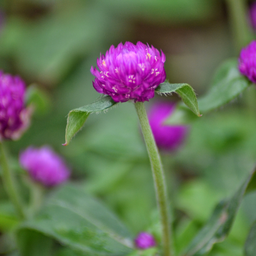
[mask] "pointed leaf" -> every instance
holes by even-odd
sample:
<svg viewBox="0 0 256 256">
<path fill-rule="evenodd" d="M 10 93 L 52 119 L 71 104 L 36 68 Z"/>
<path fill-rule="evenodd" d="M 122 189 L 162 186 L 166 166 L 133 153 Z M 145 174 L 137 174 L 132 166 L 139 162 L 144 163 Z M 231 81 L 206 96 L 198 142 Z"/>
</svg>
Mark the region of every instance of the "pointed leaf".
<svg viewBox="0 0 256 256">
<path fill-rule="evenodd" d="M 211 217 L 204 227 L 203 227 L 189 245 L 185 253 L 181 254 L 184 256 L 202 256 L 209 252 L 212 248 L 214 244 L 221 242 L 225 239 L 229 232 L 231 228 L 240 205 L 243 197 L 245 194 L 250 192 L 255 184 L 256 178 L 256 170 L 254 170 L 252 174 L 247 179 L 234 195 L 228 200 L 222 201 L 216 206 L 214 211 Z"/>
<path fill-rule="evenodd" d="M 133 245 L 131 234 L 112 212 L 107 209 L 99 202 L 77 187 L 72 185 L 66 185 L 59 189 L 50 197 L 40 213 L 33 219 L 29 220 L 20 226 L 17 232 L 19 238 L 24 231 L 31 230 L 41 233 L 44 235 L 55 239 L 61 243 L 74 250 L 82 251 L 86 255 L 100 256 L 125 255 L 133 251 L 132 249 Z"/>
<path fill-rule="evenodd" d="M 256 222 L 254 222 L 249 232 L 249 234 L 246 240 L 244 250 L 245 256 L 255 256 L 256 248 Z"/>
<path fill-rule="evenodd" d="M 197 99 L 195 93 L 193 89 L 190 85 L 185 83 L 177 84 L 171 84 L 167 81 L 164 82 L 157 87 L 155 91 L 159 94 L 164 94 L 164 95 L 173 93 L 173 92 L 178 94 L 182 99 L 184 103 L 188 106 L 190 110 L 198 116 L 201 116 L 198 108 L 198 104 Z"/>
<path fill-rule="evenodd" d="M 63 145 L 68 145 L 71 140 L 74 136 L 83 126 L 86 120 L 91 113 L 106 111 L 117 103 L 113 101 L 111 97 L 107 96 L 106 96 L 91 104 L 75 109 L 70 111 L 68 115 L 67 122 L 65 138 L 65 144 Z"/>
</svg>

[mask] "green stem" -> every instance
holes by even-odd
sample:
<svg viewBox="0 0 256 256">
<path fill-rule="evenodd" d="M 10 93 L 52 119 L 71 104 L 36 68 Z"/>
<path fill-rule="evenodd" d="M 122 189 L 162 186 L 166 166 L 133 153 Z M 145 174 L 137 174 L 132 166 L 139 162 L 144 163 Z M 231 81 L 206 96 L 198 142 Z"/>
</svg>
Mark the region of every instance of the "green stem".
<svg viewBox="0 0 256 256">
<path fill-rule="evenodd" d="M 226 0 L 230 17 L 230 20 L 233 32 L 235 47 L 236 47 L 236 51 L 240 51 L 242 47 L 246 46 L 253 38 L 252 30 L 250 28 L 248 23 L 248 19 L 249 21 L 247 9 L 246 2 L 245 0 Z"/>
<path fill-rule="evenodd" d="M 25 216 L 20 199 L 17 192 L 15 182 L 12 174 L 8 164 L 3 145 L 0 141 L 0 163 L 2 166 L 2 177 L 4 186 L 6 191 L 16 210 L 20 218 L 24 220 Z"/>
<path fill-rule="evenodd" d="M 145 142 L 148 153 L 150 160 L 153 176 L 156 194 L 157 202 L 159 210 L 161 220 L 163 253 L 164 256 L 169 256 L 173 255 L 172 250 L 173 250 L 171 240 L 171 227 L 170 229 L 171 224 L 169 218 L 168 204 L 167 193 L 164 174 L 162 165 L 159 153 L 151 130 L 147 116 L 146 110 L 142 102 L 135 102 L 135 106 L 140 123 Z"/>
</svg>

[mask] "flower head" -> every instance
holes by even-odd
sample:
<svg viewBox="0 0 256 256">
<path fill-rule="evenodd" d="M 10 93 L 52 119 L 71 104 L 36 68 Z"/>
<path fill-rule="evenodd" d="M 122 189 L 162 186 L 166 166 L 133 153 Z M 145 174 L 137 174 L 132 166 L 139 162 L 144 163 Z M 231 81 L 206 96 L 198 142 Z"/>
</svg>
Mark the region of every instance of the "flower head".
<svg viewBox="0 0 256 256">
<path fill-rule="evenodd" d="M 142 249 L 148 249 L 148 248 L 156 246 L 156 243 L 154 237 L 150 234 L 146 232 L 142 232 L 140 233 L 139 233 L 135 240 L 135 244 L 137 248 Z"/>
<path fill-rule="evenodd" d="M 27 128 L 29 125 L 31 112 L 28 108 L 26 109 L 24 104 L 25 96 L 25 84 L 21 78 L 17 76 L 12 76 L 9 74 L 5 74 L 0 70 L 0 140 L 7 139 L 18 139 L 21 135 Z"/>
<path fill-rule="evenodd" d="M 159 84 L 165 81 L 166 75 L 164 68 L 165 56 L 163 52 L 160 52 L 152 46 L 146 45 L 140 42 L 135 45 L 131 42 L 127 42 L 123 45 L 121 42 L 116 48 L 112 45 L 105 55 L 101 55 L 97 60 L 97 63 L 99 70 L 91 66 L 91 73 L 96 77 L 93 86 L 97 92 L 111 96 L 115 102 L 125 102 L 129 100 L 144 102 L 154 97 L 154 91 Z"/>
<path fill-rule="evenodd" d="M 45 146 L 40 148 L 36 148 L 30 147 L 21 153 L 19 160 L 21 165 L 29 174 L 32 179 L 48 187 L 57 185 L 64 182 L 69 178 L 70 172 L 62 158 L 58 155 L 48 146 Z"/>
<path fill-rule="evenodd" d="M 240 73 L 246 76 L 251 82 L 256 83 L 256 60 L 255 62 L 256 56 L 256 41 L 252 41 L 248 46 L 242 49 L 240 54 L 239 61 L 239 69 Z"/>
<path fill-rule="evenodd" d="M 149 113 L 149 122 L 155 139 L 156 143 L 160 149 L 166 150 L 168 151 L 175 150 L 181 145 L 184 140 L 186 136 L 188 131 L 188 127 L 187 126 L 177 125 L 165 125 L 164 122 L 167 117 L 170 116 L 175 109 L 175 104 L 167 102 L 161 102 L 154 104 Z"/>
</svg>

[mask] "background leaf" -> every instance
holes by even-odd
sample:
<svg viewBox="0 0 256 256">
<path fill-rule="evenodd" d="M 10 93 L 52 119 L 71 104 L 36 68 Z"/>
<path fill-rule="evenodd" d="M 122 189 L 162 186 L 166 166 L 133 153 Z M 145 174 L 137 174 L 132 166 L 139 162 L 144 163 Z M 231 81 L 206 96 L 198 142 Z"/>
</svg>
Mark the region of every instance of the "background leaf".
<svg viewBox="0 0 256 256">
<path fill-rule="evenodd" d="M 244 250 L 245 256 L 254 256 L 256 251 L 256 222 L 254 222 L 251 228 L 248 236 L 246 240 Z"/>
<path fill-rule="evenodd" d="M 186 256 L 199 256 L 204 255 L 211 250 L 212 246 L 216 243 L 223 241 L 228 234 L 231 228 L 240 205 L 243 197 L 247 192 L 247 187 L 250 193 L 253 184 L 255 184 L 256 176 L 256 171 L 254 171 L 239 189 L 234 195 L 231 199 L 220 202 L 216 207 L 210 219 L 197 235 L 192 241 L 183 255 Z"/>
<path fill-rule="evenodd" d="M 247 88 L 252 84 L 245 76 L 241 75 L 238 69 L 238 65 L 237 60 L 232 59 L 223 63 L 217 70 L 215 75 L 211 86 L 208 92 L 203 96 L 198 98 L 198 104 L 200 112 L 203 114 L 218 108 L 226 104 L 231 101 L 238 96 Z M 187 113 L 186 108 L 178 107 L 175 113 L 170 117 L 166 121 L 166 123 L 171 124 L 180 122 L 181 123 L 189 123 L 192 119 Z"/>
<path fill-rule="evenodd" d="M 185 83 L 177 84 L 171 84 L 167 81 L 164 82 L 157 87 L 155 91 L 159 94 L 163 94 L 164 95 L 173 93 L 173 92 L 178 94 L 182 99 L 185 104 L 189 107 L 192 112 L 194 112 L 197 116 L 201 116 L 198 108 L 198 104 L 197 99 L 195 93 L 193 89 L 190 85 Z"/>
<path fill-rule="evenodd" d="M 222 106 L 235 98 L 247 88 L 251 83 L 248 79 L 239 72 L 238 68 L 238 64 L 237 60 L 232 59 L 225 62 L 220 66 L 215 75 L 213 79 L 212 85 L 209 91 L 206 95 L 202 97 L 198 100 L 199 108 L 202 113 L 207 113 L 205 112 L 211 111 Z"/>
<path fill-rule="evenodd" d="M 29 86 L 26 92 L 26 104 L 28 105 L 32 104 L 35 108 L 38 114 L 45 114 L 49 111 L 51 102 L 49 96 L 37 86 L 36 85 L 33 85 Z"/>
<path fill-rule="evenodd" d="M 18 239 L 17 239 L 20 252 L 21 256 L 47 256 L 51 255 L 51 253 L 53 241 L 50 237 L 45 236 L 41 233 L 32 230 L 24 229 L 18 233 Z"/>
<path fill-rule="evenodd" d="M 81 129 L 89 115 L 92 113 L 98 112 L 105 111 L 116 104 L 118 104 L 117 103 L 113 101 L 111 97 L 107 96 L 106 96 L 93 103 L 70 111 L 68 115 L 66 130 L 66 134 L 65 136 L 66 138 L 65 145 L 69 145 L 68 144 L 76 133 Z"/>
<path fill-rule="evenodd" d="M 29 246 L 29 241 L 22 240 L 23 232 L 29 232 L 30 230 L 41 233 L 45 235 L 53 238 L 65 245 L 76 250 L 86 253 L 86 255 L 125 255 L 132 251 L 133 242 L 130 233 L 114 214 L 113 214 L 97 201 L 80 189 L 71 185 L 66 185 L 55 192 L 49 199 L 37 217 L 22 224 L 18 231 L 18 239 L 21 239 L 19 244 L 23 244 L 21 248 Z"/>
</svg>

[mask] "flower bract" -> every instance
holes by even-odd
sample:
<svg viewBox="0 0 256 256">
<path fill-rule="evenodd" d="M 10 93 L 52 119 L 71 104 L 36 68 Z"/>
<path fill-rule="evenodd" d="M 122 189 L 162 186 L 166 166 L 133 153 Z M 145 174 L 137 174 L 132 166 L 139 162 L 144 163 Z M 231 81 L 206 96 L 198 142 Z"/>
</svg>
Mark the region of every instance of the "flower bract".
<svg viewBox="0 0 256 256">
<path fill-rule="evenodd" d="M 21 78 L 17 76 L 13 76 L 9 74 L 5 74 L 0 70 L 0 140 L 11 139 L 18 139 L 21 135 L 27 128 L 29 125 L 31 112 L 29 108 L 25 108 L 25 83 Z"/>
<path fill-rule="evenodd" d="M 166 102 L 159 102 L 155 104 L 154 104 L 150 110 L 149 113 L 149 121 L 156 143 L 160 150 L 161 149 L 167 151 L 173 151 L 177 149 L 183 142 L 186 136 L 188 131 L 188 127 L 183 125 L 169 125 L 163 124 L 167 117 L 168 117 L 172 114 L 175 109 L 175 105 L 174 103 Z"/>
<path fill-rule="evenodd" d="M 152 46 L 146 45 L 140 42 L 135 45 L 129 41 L 124 44 L 120 43 L 116 48 L 112 45 L 105 55 L 101 55 L 97 60 L 98 69 L 91 66 L 91 72 L 95 77 L 93 84 L 96 91 L 103 94 L 111 96 L 115 102 L 124 102 L 131 100 L 142 102 L 147 101 L 154 96 L 154 91 L 156 87 L 166 79 L 166 74 L 164 68 L 165 56 L 163 52 L 160 53 L 157 49 Z"/>
<path fill-rule="evenodd" d="M 28 172 L 30 176 L 34 181 L 38 182 L 47 187 L 55 186 L 64 182 L 69 178 L 70 172 L 63 159 L 58 155 L 48 146 L 43 147 L 39 148 L 30 147 L 21 153 L 19 160 L 22 167 Z"/>
</svg>

